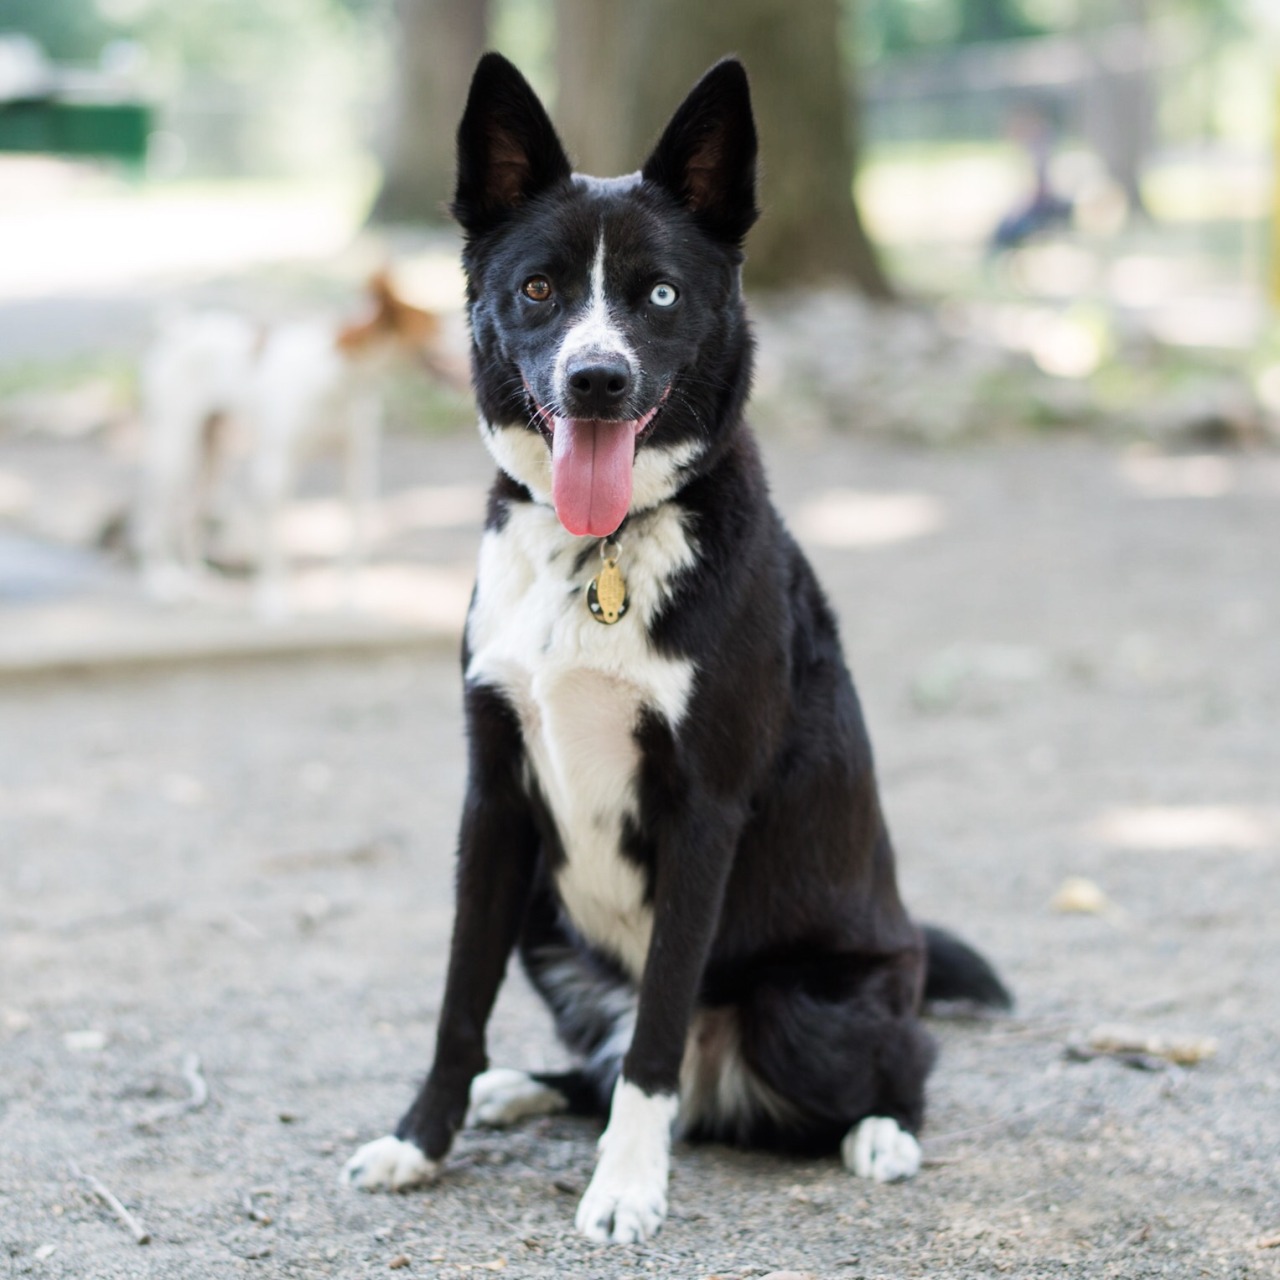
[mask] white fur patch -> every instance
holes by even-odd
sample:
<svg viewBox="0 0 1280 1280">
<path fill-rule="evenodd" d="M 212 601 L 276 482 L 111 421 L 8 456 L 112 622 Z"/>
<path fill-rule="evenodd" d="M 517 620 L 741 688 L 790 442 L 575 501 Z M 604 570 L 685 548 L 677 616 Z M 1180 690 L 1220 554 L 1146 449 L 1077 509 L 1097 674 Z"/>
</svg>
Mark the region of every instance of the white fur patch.
<svg viewBox="0 0 1280 1280">
<path fill-rule="evenodd" d="M 659 1228 L 666 1217 L 671 1127 L 679 1107 L 676 1097 L 670 1094 L 648 1095 L 625 1079 L 619 1079 L 613 1095 L 609 1123 L 599 1142 L 599 1159 L 592 1179 L 576 1214 L 576 1228 L 589 1238 L 598 1241 L 639 1242 L 651 1237 Z"/>
<path fill-rule="evenodd" d="M 567 1109 L 567 1100 L 561 1093 L 519 1070 L 496 1068 L 481 1073 L 474 1079 L 471 1088 L 466 1124 L 470 1126 L 504 1127 L 530 1117 L 558 1113 Z"/>
<path fill-rule="evenodd" d="M 852 1128 L 841 1143 L 841 1156 L 846 1168 L 858 1176 L 872 1179 L 878 1182 L 892 1182 L 912 1177 L 920 1170 L 921 1149 L 916 1138 L 901 1128 L 894 1119 L 882 1117 L 868 1117 Z"/>
<path fill-rule="evenodd" d="M 398 1191 L 434 1182 L 439 1172 L 439 1163 L 427 1159 L 417 1146 L 390 1134 L 365 1144 L 346 1162 L 339 1179 L 343 1185 L 368 1191 L 385 1190 Z"/>
<path fill-rule="evenodd" d="M 605 276 L 605 244 L 603 230 L 598 240 L 592 267 L 590 296 L 584 310 L 567 330 L 557 353 L 554 368 L 554 387 L 561 388 L 565 385 L 570 363 L 578 359 L 594 356 L 615 355 L 624 357 L 633 378 L 637 371 L 636 357 L 622 332 L 614 322 L 609 309 Z"/>
<path fill-rule="evenodd" d="M 702 445 L 690 441 L 670 446 L 660 447 L 641 444 L 636 453 L 633 469 L 633 485 L 630 511 L 634 513 L 646 511 L 673 497 L 683 483 L 682 471 L 702 452 Z"/>
<path fill-rule="evenodd" d="M 526 487 L 538 503 L 548 506 L 552 505 L 552 463 L 550 446 L 540 433 L 525 426 L 499 426 L 491 424 L 482 418 L 480 424 L 482 440 L 493 459 L 505 473 Z"/>
<path fill-rule="evenodd" d="M 556 822 L 566 858 L 557 873 L 557 888 L 576 927 L 639 976 L 648 950 L 652 921 L 641 870 L 620 852 L 624 823 L 636 814 L 639 750 L 634 735 L 643 709 L 653 709 L 674 726 L 680 723 L 692 691 L 693 664 L 661 656 L 648 643 L 647 625 L 668 597 L 673 577 L 694 558 L 679 509 L 666 505 L 639 518 L 622 538 L 620 563 L 632 604 L 618 624 L 606 627 L 592 617 L 583 594 L 599 569 L 598 540 L 576 538 L 563 529 L 552 510 L 535 504 L 512 504 L 505 528 L 486 533 L 481 546 L 477 591 L 467 628 L 471 657 L 466 679 L 502 690 L 518 714 L 534 779 Z M 574 565 L 583 549 L 590 553 L 580 570 Z"/>
</svg>

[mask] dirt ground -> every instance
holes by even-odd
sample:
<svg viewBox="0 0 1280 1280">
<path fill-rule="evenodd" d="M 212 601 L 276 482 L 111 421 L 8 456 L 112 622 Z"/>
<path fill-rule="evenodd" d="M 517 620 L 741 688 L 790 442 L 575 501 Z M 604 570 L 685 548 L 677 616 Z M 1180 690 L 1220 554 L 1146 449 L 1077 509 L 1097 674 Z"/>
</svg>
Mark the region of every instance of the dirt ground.
<svg viewBox="0 0 1280 1280">
<path fill-rule="evenodd" d="M 837 606 L 873 735 L 907 898 L 917 915 L 958 929 L 996 960 L 1019 998 L 1010 1018 L 933 1020 L 939 1042 L 921 1176 L 907 1185 L 867 1186 L 830 1161 L 788 1160 L 712 1147 L 676 1149 L 669 1221 L 651 1245 L 598 1247 L 572 1233 L 573 1209 L 591 1169 L 595 1127 L 564 1118 L 462 1136 L 443 1182 L 427 1193 L 371 1197 L 338 1188 L 337 1173 L 353 1146 L 388 1130 L 427 1065 L 440 994 L 450 913 L 452 840 L 463 781 L 459 686 L 451 658 L 420 653 L 24 678 L 0 686 L 0 1252 L 9 1274 L 42 1277 L 420 1276 L 749 1277 L 786 1269 L 823 1277 L 1280 1276 L 1280 465 L 1275 453 L 1166 457 L 1062 439 L 924 450 L 818 438 L 769 448 L 779 501 L 808 545 Z M 1217 1054 L 1190 1068 L 1067 1055 L 1102 1023 L 1153 1036 L 1214 1037 Z M 538 1066 L 558 1061 L 546 1020 L 513 974 L 491 1026 L 494 1063 Z M 477 442 L 417 443 L 422 469 L 484 475 Z M 151 1234 L 144 1246 L 84 1188 L 68 1162 L 110 1187 Z M 1054 896 L 1073 875 L 1097 888 L 1090 912 L 1055 910 Z"/>
</svg>

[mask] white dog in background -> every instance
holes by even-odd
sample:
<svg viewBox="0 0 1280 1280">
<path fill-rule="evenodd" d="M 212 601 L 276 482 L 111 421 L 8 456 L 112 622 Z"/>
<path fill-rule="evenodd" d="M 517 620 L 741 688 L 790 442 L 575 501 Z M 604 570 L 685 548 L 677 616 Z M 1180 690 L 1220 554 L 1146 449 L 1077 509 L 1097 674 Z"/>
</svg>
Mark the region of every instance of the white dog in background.
<svg viewBox="0 0 1280 1280">
<path fill-rule="evenodd" d="M 144 445 L 136 540 L 146 588 L 155 598 L 173 600 L 194 594 L 204 565 L 207 522 L 219 473 L 229 457 L 232 433 L 245 440 L 256 530 L 255 610 L 263 617 L 278 618 L 290 612 L 280 518 L 294 491 L 300 463 L 312 452 L 335 445 L 345 448 L 346 492 L 351 534 L 344 562 L 350 595 L 368 548 L 370 516 L 377 493 L 377 471 L 383 409 L 381 381 L 393 356 L 410 354 L 440 372 L 436 349 L 441 327 L 438 315 L 411 305 L 397 294 L 386 272 L 371 279 L 372 314 L 341 327 L 313 319 L 266 328 L 229 311 L 195 313 L 170 323 L 144 360 L 141 375 Z"/>
</svg>

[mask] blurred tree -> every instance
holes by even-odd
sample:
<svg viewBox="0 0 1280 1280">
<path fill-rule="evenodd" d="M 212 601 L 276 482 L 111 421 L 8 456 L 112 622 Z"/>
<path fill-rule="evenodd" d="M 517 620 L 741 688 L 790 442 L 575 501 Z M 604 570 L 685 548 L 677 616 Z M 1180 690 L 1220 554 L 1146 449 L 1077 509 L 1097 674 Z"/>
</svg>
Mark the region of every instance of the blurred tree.
<svg viewBox="0 0 1280 1280">
<path fill-rule="evenodd" d="M 777 0 L 736 0 L 732 3 L 699 4 L 684 0 L 557 0 L 560 98 L 557 115 L 571 152 L 583 167 L 612 172 L 637 167 L 679 101 L 709 65 L 729 53 L 741 55 L 749 70 L 761 139 L 761 222 L 752 233 L 747 278 L 762 287 L 839 282 L 851 284 L 874 298 L 889 298 L 892 291 L 862 224 L 852 190 L 857 134 L 856 111 L 842 62 L 839 0 L 807 0 L 800 6 Z"/>
<path fill-rule="evenodd" d="M 577 170 L 595 174 L 616 174 L 637 168 L 640 162 L 632 117 L 641 62 L 635 46 L 647 24 L 646 4 L 631 0 L 555 0 L 557 98 L 554 118 Z"/>
<path fill-rule="evenodd" d="M 1084 35 L 1093 66 L 1093 80 L 1084 99 L 1084 129 L 1087 139 L 1103 161 L 1111 177 L 1123 191 L 1130 213 L 1146 214 L 1141 185 L 1142 172 L 1153 140 L 1155 89 L 1152 81 L 1155 56 L 1147 21 L 1147 0 L 1093 0 L 1085 6 Z"/>
<path fill-rule="evenodd" d="M 861 57 L 912 52 L 965 43 L 1010 39 L 1045 33 L 1055 25 L 1043 18 L 1044 5 L 1033 5 L 1026 0 L 842 0 L 861 40 Z M 1074 5 L 1069 1 L 1055 7 L 1074 19 Z"/>
<path fill-rule="evenodd" d="M 441 221 L 452 195 L 456 122 L 461 116 L 472 71 L 486 43 L 489 19 L 489 0 L 396 0 L 396 36 L 397 82 L 392 105 L 383 184 L 371 215 L 376 222 Z"/>
<path fill-rule="evenodd" d="M 0 31 L 20 32 L 34 38 L 48 56 L 55 60 L 88 61 L 96 59 L 106 41 L 118 33 L 93 5 L 84 0 L 5 0 L 0 7 Z"/>
</svg>

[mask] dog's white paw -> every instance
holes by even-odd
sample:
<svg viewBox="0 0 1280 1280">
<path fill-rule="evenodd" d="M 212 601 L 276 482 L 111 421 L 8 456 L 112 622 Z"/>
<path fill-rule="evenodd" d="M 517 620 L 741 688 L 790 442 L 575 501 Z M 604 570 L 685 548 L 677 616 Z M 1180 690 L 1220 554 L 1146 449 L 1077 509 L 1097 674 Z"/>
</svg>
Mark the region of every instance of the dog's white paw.
<svg viewBox="0 0 1280 1280">
<path fill-rule="evenodd" d="M 860 1177 L 870 1178 L 878 1182 L 892 1182 L 912 1177 L 920 1170 L 921 1148 L 916 1138 L 901 1128 L 893 1118 L 868 1117 L 852 1128 L 845 1137 L 841 1146 L 842 1160 L 848 1170 Z"/>
<path fill-rule="evenodd" d="M 427 1184 L 435 1180 L 439 1172 L 439 1164 L 426 1158 L 422 1151 L 412 1143 L 388 1135 L 363 1145 L 346 1163 L 340 1175 L 340 1183 L 350 1187 L 370 1191 L 385 1190 L 398 1191 Z"/>
<path fill-rule="evenodd" d="M 665 1219 L 667 1211 L 666 1185 L 667 1177 L 666 1161 L 661 1168 L 630 1168 L 603 1155 L 591 1182 L 579 1205 L 575 1220 L 578 1231 L 590 1239 L 602 1242 L 635 1243 L 644 1241 L 656 1233 Z"/>
<path fill-rule="evenodd" d="M 658 1231 L 666 1217 L 671 1127 L 679 1104 L 675 1095 L 648 1095 L 622 1078 L 615 1087 L 609 1124 L 600 1140 L 598 1166 L 576 1213 L 576 1227 L 589 1239 L 633 1244 L 647 1239 Z"/>
<path fill-rule="evenodd" d="M 539 1082 L 524 1072 L 512 1069 L 496 1068 L 481 1073 L 472 1081 L 466 1123 L 470 1126 L 503 1127 L 530 1117 L 561 1112 L 567 1108 L 567 1100 L 560 1092 Z"/>
</svg>

